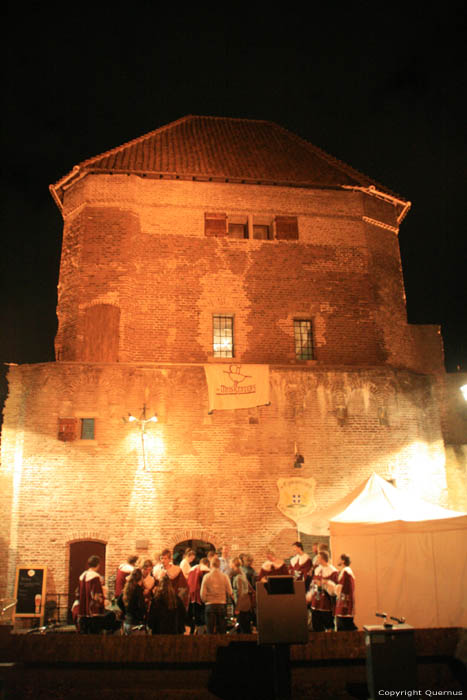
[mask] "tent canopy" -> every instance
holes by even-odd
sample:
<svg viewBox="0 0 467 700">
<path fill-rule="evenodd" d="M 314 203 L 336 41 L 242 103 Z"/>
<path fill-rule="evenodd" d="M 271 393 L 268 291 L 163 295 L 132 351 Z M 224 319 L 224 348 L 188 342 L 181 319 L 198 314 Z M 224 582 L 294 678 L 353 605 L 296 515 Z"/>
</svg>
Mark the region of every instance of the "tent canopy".
<svg viewBox="0 0 467 700">
<path fill-rule="evenodd" d="M 297 522 L 299 531 L 309 534 L 326 534 L 331 526 L 331 532 L 349 531 L 353 529 L 361 534 L 373 532 L 372 525 L 378 525 L 378 532 L 382 531 L 381 524 L 386 523 L 385 531 L 416 531 L 434 528 L 438 530 L 451 529 L 457 525 L 463 527 L 467 521 L 467 514 L 447 509 L 416 498 L 401 491 L 373 472 L 369 478 L 340 500 L 325 510 L 317 511 Z M 460 518 L 457 524 L 454 519 Z"/>
<path fill-rule="evenodd" d="M 467 609 L 465 595 L 467 588 L 467 515 L 430 504 L 401 492 L 374 473 L 336 513 L 335 509 L 329 520 L 332 550 L 335 557 L 342 552 L 350 554 L 356 578 L 356 625 L 375 623 L 374 612 L 384 610 L 399 617 L 405 616 L 408 622 L 417 627 L 460 626 L 467 624 Z"/>
<path fill-rule="evenodd" d="M 375 532 L 376 524 L 378 533 L 387 532 L 406 532 L 450 530 L 467 526 L 467 514 L 447 509 L 413 497 L 399 490 L 374 472 L 363 485 L 354 499 L 340 512 L 330 518 L 330 526 L 331 534 L 337 534 L 341 532 L 348 534 L 354 532 L 362 535 Z"/>
</svg>

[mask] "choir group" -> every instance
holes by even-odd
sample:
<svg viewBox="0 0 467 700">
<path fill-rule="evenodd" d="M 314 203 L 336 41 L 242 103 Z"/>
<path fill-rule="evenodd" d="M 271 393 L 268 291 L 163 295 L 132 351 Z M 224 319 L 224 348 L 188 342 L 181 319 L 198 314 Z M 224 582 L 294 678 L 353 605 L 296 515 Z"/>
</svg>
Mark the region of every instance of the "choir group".
<svg viewBox="0 0 467 700">
<path fill-rule="evenodd" d="M 120 628 L 127 635 L 138 629 L 150 630 L 153 634 L 226 633 L 229 618 L 239 632 L 250 633 L 255 622 L 256 582 L 266 582 L 270 576 L 293 576 L 295 580 L 304 580 L 311 630 L 354 630 L 355 580 L 348 555 L 342 553 L 337 562 L 337 567 L 332 565 L 328 548 L 323 544 L 314 544 L 312 557 L 305 552 L 300 541 L 292 545 L 293 555 L 287 563 L 270 550 L 258 574 L 253 567 L 253 559 L 248 553 L 229 558 L 228 548 L 224 546 L 218 555 L 213 549 L 196 564 L 196 553 L 191 549 L 186 550 L 180 565 L 173 563 L 170 549 L 163 549 L 155 565 L 150 559 L 139 561 L 135 554 L 118 567 L 115 582 L 115 595 L 111 600 L 99 571 L 101 561 L 96 554 L 88 559 L 88 569 L 81 574 L 72 613 L 77 629 L 82 633 L 113 632 Z"/>
</svg>

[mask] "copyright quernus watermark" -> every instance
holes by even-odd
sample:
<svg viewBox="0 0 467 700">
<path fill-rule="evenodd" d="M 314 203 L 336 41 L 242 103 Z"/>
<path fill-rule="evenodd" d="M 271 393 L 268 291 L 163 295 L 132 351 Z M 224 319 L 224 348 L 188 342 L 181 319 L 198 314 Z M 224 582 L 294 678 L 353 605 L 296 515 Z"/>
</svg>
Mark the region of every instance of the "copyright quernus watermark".
<svg viewBox="0 0 467 700">
<path fill-rule="evenodd" d="M 378 695 L 384 697 L 398 698 L 423 697 L 450 696 L 448 697 L 463 697 L 463 690 L 433 690 L 429 689 L 423 690 L 410 689 L 406 690 L 388 690 L 380 689 L 378 691 Z"/>
</svg>

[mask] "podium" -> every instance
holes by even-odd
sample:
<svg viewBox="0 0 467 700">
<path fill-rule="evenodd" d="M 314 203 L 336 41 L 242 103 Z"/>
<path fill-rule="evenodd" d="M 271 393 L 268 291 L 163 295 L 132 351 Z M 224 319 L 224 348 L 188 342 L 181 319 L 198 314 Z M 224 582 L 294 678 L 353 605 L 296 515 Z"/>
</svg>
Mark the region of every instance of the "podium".
<svg viewBox="0 0 467 700">
<path fill-rule="evenodd" d="M 305 583 L 301 581 L 296 581 L 290 576 L 269 576 L 266 583 L 256 583 L 258 645 L 269 645 L 272 656 L 272 675 L 274 687 L 274 692 L 272 696 L 275 700 L 290 700 L 291 693 L 290 644 L 308 643 L 307 608 L 305 594 Z"/>
<path fill-rule="evenodd" d="M 416 669 L 416 656 L 414 638 L 414 628 L 406 624 L 400 624 L 393 627 L 386 627 L 382 625 L 364 626 L 365 637 L 367 678 L 370 700 L 379 700 L 383 691 L 399 691 L 417 688 Z"/>
<path fill-rule="evenodd" d="M 295 581 L 293 577 L 285 576 L 270 576 L 266 583 L 257 582 L 256 586 L 257 606 L 257 628 L 259 644 L 304 644 L 308 642 L 307 609 L 305 594 L 305 583 L 301 581 Z"/>
</svg>

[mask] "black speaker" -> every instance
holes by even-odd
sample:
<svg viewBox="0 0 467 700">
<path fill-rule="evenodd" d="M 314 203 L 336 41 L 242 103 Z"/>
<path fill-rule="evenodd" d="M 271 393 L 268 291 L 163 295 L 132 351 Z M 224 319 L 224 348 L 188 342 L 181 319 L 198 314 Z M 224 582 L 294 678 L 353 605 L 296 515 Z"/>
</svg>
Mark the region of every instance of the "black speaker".
<svg viewBox="0 0 467 700">
<path fill-rule="evenodd" d="M 371 700 L 379 700 L 381 696 L 380 691 L 398 691 L 417 688 L 416 667 L 416 656 L 414 640 L 414 628 L 409 625 L 404 624 L 388 628 L 379 625 L 363 627 L 365 634 L 367 679 Z"/>
</svg>

